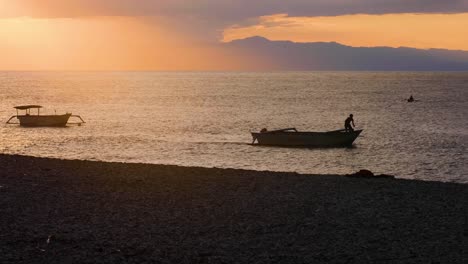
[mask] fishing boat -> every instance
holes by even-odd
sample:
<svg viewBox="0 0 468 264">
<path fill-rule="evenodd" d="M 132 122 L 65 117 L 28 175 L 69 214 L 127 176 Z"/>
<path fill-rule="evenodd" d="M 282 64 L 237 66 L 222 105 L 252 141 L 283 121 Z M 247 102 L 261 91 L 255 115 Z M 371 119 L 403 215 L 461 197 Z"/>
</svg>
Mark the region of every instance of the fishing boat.
<svg viewBox="0 0 468 264">
<path fill-rule="evenodd" d="M 9 124 L 18 124 L 25 127 L 63 127 L 68 124 L 75 124 L 80 125 L 86 122 L 78 115 L 73 115 L 69 113 L 58 115 L 57 114 L 51 115 L 41 115 L 39 110 L 43 107 L 39 105 L 23 105 L 21 106 L 15 106 L 17 114 L 11 117 L 6 123 Z M 79 121 L 70 123 L 67 121 L 73 117 L 79 119 Z M 37 114 L 31 114 L 31 109 L 37 109 Z M 25 111 L 25 114 L 20 115 L 19 111 Z M 19 123 L 11 120 L 15 118 L 18 119 Z"/>
<path fill-rule="evenodd" d="M 259 132 L 252 132 L 253 141 L 252 144 L 257 145 L 281 146 L 288 147 L 347 147 L 352 146 L 353 143 L 363 130 L 346 131 L 345 129 L 326 132 L 300 132 L 295 128 L 287 128 L 278 130 L 270 131 L 263 129 Z"/>
</svg>

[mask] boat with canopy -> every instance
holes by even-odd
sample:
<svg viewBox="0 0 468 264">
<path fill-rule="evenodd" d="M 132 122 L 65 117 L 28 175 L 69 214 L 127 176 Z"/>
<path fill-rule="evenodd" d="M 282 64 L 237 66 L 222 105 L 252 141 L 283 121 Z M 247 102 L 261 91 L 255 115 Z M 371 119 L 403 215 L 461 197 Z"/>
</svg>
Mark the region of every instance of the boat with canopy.
<svg viewBox="0 0 468 264">
<path fill-rule="evenodd" d="M 37 105 L 23 105 L 21 106 L 15 106 L 17 113 L 16 115 L 10 117 L 10 119 L 5 123 L 10 124 L 18 124 L 25 127 L 63 127 L 69 124 L 75 124 L 80 125 L 86 122 L 78 115 L 73 115 L 69 113 L 58 115 L 57 114 L 51 115 L 40 115 L 40 109 L 44 107 Z M 73 123 L 68 122 L 71 117 L 79 120 Z M 30 109 L 37 109 L 37 114 L 32 114 Z M 16 118 L 20 123 L 11 121 Z M 25 111 L 25 114 L 20 114 L 19 111 Z"/>
</svg>

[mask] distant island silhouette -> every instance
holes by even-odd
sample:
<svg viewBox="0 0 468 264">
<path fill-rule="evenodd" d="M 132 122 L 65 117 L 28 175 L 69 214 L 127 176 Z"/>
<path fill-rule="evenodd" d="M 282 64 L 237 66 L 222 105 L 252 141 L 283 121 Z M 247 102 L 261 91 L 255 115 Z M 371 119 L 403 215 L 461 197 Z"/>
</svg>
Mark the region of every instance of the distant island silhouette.
<svg viewBox="0 0 468 264">
<path fill-rule="evenodd" d="M 393 48 L 389 47 L 353 47 L 344 45 L 334 42 L 322 42 L 300 43 L 288 41 L 272 41 L 265 38 L 256 36 L 222 44 L 223 47 L 237 54 L 243 54 L 246 56 L 252 56 L 257 59 L 272 62 L 270 70 L 336 70 L 365 71 L 468 71 L 468 51 L 449 50 L 439 49 L 430 49 L 426 50 L 406 47 Z"/>
</svg>

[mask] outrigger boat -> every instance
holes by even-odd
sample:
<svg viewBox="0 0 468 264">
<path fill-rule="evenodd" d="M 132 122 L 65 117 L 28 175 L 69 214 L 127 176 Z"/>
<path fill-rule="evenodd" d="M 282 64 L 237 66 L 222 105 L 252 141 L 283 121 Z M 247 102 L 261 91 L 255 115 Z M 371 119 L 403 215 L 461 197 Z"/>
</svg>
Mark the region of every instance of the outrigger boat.
<svg viewBox="0 0 468 264">
<path fill-rule="evenodd" d="M 273 146 L 296 147 L 350 147 L 362 131 L 363 130 L 346 131 L 345 129 L 326 132 L 300 132 L 295 128 L 288 128 L 279 130 L 269 131 L 263 129 L 259 132 L 252 132 L 253 141 L 251 145 L 268 145 Z"/>
<path fill-rule="evenodd" d="M 19 106 L 14 107 L 18 114 L 13 116 L 5 123 L 10 124 L 18 124 L 25 127 L 63 127 L 69 124 L 75 124 L 80 125 L 86 122 L 78 115 L 73 115 L 70 113 L 60 115 L 54 114 L 56 115 L 40 115 L 40 109 L 43 107 L 39 105 L 25 105 Z M 79 118 L 79 122 L 70 123 L 67 121 L 72 117 Z M 31 113 L 31 109 L 37 109 L 37 115 Z M 15 118 L 19 119 L 19 123 L 14 122 L 10 121 Z M 19 110 L 24 110 L 25 114 L 20 116 Z"/>
</svg>

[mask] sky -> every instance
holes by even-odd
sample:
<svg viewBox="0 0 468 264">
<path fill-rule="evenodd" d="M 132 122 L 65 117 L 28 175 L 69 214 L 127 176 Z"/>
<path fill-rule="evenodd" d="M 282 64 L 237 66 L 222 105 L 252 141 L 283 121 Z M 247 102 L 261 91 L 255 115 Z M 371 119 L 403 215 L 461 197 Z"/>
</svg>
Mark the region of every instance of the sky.
<svg viewBox="0 0 468 264">
<path fill-rule="evenodd" d="M 298 42 L 338 42 L 346 45 L 370 47 L 378 46 L 452 49 L 468 51 L 468 0 L 287 0 L 70 0 L 0 0 L 0 70 L 237 70 L 253 63 L 261 64 L 262 62 L 224 50 L 221 43 L 253 36 L 262 36 L 272 40 L 288 40 Z"/>
</svg>

